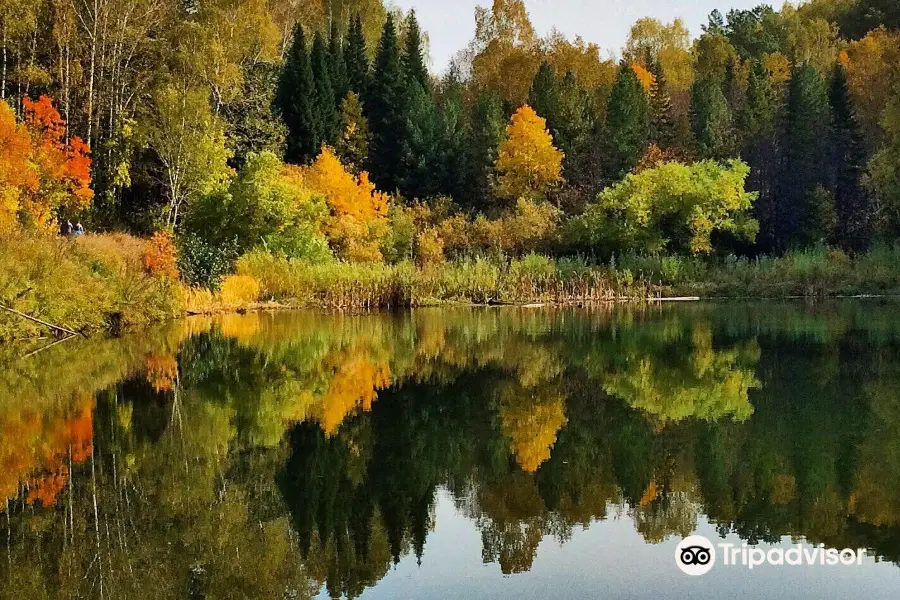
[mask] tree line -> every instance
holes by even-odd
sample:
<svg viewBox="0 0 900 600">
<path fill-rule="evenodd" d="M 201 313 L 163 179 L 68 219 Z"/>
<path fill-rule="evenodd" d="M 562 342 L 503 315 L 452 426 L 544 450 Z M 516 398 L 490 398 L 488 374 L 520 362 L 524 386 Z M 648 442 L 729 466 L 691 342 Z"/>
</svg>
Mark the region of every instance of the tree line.
<svg viewBox="0 0 900 600">
<path fill-rule="evenodd" d="M 696 41 L 679 19 L 667 24 L 648 17 L 635 23 L 618 60 L 601 58 L 599 46 L 558 34 L 537 36 L 521 0 L 495 0 L 490 8 L 477 8 L 475 37 L 440 78 L 428 73 L 426 36 L 412 11 L 406 14 L 373 1 L 179 0 L 48 0 L 36 3 L 11 2 L 0 17 L 3 49 L 0 94 L 24 124 L 28 99 L 48 96 L 58 110 L 66 144 L 77 137 L 90 148 L 93 203 L 84 216 L 94 228 L 123 228 L 145 234 L 165 225 L 197 245 L 239 253 L 261 244 L 300 259 L 328 254 L 351 260 L 438 260 L 473 252 L 681 252 L 779 253 L 798 247 L 827 244 L 857 252 L 900 231 L 900 68 L 900 14 L 888 0 L 814 0 L 796 8 L 714 11 Z M 85 209 L 83 203 L 57 200 L 43 208 L 57 217 Z M 222 222 L 251 222 L 246 231 L 221 232 Z M 311 178 L 306 171 L 317 165 L 330 176 Z M 8 212 L 23 213 L 20 201 Z"/>
</svg>

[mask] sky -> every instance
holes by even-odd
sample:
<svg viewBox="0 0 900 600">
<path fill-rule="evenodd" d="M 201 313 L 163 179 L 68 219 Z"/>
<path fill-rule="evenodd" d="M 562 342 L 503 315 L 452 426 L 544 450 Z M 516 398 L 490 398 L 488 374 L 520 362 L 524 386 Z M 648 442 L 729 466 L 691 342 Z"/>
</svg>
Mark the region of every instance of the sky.
<svg viewBox="0 0 900 600">
<path fill-rule="evenodd" d="M 716 8 L 725 13 L 730 9 L 749 9 L 766 0 L 729 0 L 725 2 L 714 0 L 525 0 L 525 4 L 537 33 L 542 36 L 555 27 L 569 38 L 580 35 L 589 43 L 597 43 L 601 49 L 601 56 L 618 55 L 627 38 L 631 25 L 641 17 L 651 16 L 666 23 L 680 16 L 695 37 L 700 35 L 702 25 L 706 23 L 708 14 Z M 393 0 L 392 3 L 406 10 L 414 7 L 422 27 L 428 34 L 430 43 L 431 71 L 442 74 L 456 53 L 470 42 L 474 34 L 474 8 L 479 5 L 489 7 L 493 0 Z"/>
</svg>

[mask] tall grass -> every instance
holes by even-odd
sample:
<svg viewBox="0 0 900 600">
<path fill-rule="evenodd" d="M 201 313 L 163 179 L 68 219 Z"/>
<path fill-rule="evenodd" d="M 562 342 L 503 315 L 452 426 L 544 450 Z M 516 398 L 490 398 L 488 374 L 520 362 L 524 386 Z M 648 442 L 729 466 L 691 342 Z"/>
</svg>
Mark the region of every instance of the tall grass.
<svg viewBox="0 0 900 600">
<path fill-rule="evenodd" d="M 410 263 L 391 265 L 379 263 L 348 263 L 336 261 L 313 264 L 283 259 L 259 252 L 244 256 L 237 264 L 237 274 L 251 276 L 260 281 L 261 297 L 303 305 L 360 309 L 426 305 L 451 302 L 488 304 L 533 302 L 564 303 L 585 303 L 644 297 L 650 290 L 641 283 L 619 281 L 613 271 L 606 267 L 592 267 L 581 261 L 566 259 L 557 260 L 537 255 L 530 255 L 520 259 L 501 261 L 478 258 L 436 265 L 419 269 Z"/>
<path fill-rule="evenodd" d="M 881 244 L 866 253 L 851 257 L 839 250 L 822 247 L 790 252 L 780 257 L 737 258 L 733 257 L 720 258 L 623 256 L 618 261 L 617 270 L 631 270 L 637 278 L 646 281 L 663 295 L 695 295 L 705 297 L 818 297 L 900 293 L 900 248 Z"/>
<path fill-rule="evenodd" d="M 142 268 L 140 259 L 145 242 L 127 235 L 93 235 L 71 238 L 13 231 L 0 239 L 0 304 L 50 323 L 78 331 L 87 331 L 145 323 L 173 317 L 181 313 L 181 295 L 179 282 L 146 274 Z M 0 341 L 34 336 L 47 332 L 43 327 L 4 311 L 0 311 Z"/>
</svg>

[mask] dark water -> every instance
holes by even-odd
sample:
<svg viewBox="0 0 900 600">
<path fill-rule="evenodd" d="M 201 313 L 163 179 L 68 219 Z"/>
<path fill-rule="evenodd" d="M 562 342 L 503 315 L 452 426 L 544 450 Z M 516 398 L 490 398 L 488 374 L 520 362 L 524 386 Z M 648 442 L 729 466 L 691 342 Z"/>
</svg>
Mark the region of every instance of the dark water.
<svg viewBox="0 0 900 600">
<path fill-rule="evenodd" d="M 438 309 L 395 315 L 260 314 L 188 321 L 115 340 L 67 342 L 22 360 L 5 359 L 0 372 L 0 492 L 8 502 L 0 517 L 0 598 L 297 598 L 339 596 L 381 598 L 892 598 L 900 593 L 900 305 L 849 300 L 833 304 L 688 305 L 606 310 Z M 713 540 L 768 549 L 796 543 L 867 549 L 861 565 L 741 567 L 718 564 L 704 577 L 687 577 L 675 566 L 675 546 L 693 532 Z"/>
</svg>

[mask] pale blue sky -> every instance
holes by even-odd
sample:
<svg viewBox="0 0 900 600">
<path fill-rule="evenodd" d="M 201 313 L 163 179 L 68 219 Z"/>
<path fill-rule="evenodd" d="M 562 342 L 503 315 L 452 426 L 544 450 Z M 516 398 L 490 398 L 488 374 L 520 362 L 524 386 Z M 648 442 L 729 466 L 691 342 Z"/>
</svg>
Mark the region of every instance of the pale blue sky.
<svg viewBox="0 0 900 600">
<path fill-rule="evenodd" d="M 586 41 L 599 44 L 603 56 L 618 55 L 632 24 L 641 17 L 651 16 L 668 23 L 676 17 L 682 17 L 694 36 L 699 35 L 709 13 L 716 8 L 725 13 L 732 8 L 748 9 L 760 4 L 763 0 L 729 0 L 725 3 L 715 0 L 524 0 L 533 24 L 541 36 L 555 27 L 570 38 L 579 33 Z M 431 69 L 437 73 L 443 72 L 453 55 L 468 44 L 474 33 L 474 8 L 479 5 L 490 7 L 492 0 L 392 0 L 405 10 L 415 8 L 422 27 L 427 31 L 430 39 Z"/>
</svg>

